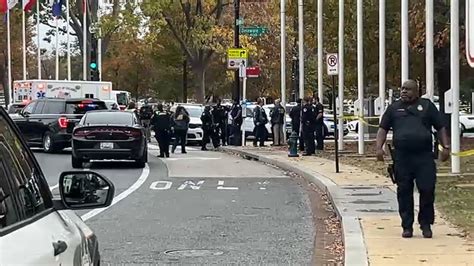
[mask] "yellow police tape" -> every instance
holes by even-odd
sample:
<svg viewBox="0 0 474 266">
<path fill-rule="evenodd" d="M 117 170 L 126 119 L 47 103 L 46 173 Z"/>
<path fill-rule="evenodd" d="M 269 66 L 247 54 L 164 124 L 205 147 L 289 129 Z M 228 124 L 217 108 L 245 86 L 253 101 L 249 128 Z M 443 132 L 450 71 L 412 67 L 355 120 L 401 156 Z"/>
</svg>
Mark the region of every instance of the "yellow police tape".
<svg viewBox="0 0 474 266">
<path fill-rule="evenodd" d="M 470 150 L 468 150 L 455 153 L 451 153 L 452 157 L 453 156 L 463 157 L 474 156 L 474 149 Z M 439 151 L 443 151 L 445 149 L 440 145 L 438 145 L 438 149 Z"/>
</svg>

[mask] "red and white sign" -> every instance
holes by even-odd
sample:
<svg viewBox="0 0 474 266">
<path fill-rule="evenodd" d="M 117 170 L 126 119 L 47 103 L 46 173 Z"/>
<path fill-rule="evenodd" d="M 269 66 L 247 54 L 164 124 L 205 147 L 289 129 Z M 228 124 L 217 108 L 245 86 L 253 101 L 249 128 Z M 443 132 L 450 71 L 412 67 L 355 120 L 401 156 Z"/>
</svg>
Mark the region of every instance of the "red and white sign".
<svg viewBox="0 0 474 266">
<path fill-rule="evenodd" d="M 247 77 L 251 78 L 255 78 L 260 76 L 261 69 L 259 69 L 261 68 L 257 66 L 255 67 L 249 67 L 246 69 L 246 73 Z"/>
<path fill-rule="evenodd" d="M 467 62 L 468 62 L 470 66 L 474 68 L 474 0 L 466 0 L 466 52 Z"/>
</svg>

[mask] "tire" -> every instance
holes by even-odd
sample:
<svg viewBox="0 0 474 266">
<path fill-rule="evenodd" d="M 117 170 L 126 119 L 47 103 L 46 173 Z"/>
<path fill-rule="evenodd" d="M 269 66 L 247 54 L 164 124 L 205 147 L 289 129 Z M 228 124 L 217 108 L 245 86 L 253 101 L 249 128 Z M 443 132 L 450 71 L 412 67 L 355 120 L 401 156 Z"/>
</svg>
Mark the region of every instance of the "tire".
<svg viewBox="0 0 474 266">
<path fill-rule="evenodd" d="M 144 152 L 144 153 L 140 159 L 136 160 L 136 167 L 140 168 L 144 168 L 148 160 L 148 154 L 146 146 Z"/>
<path fill-rule="evenodd" d="M 48 132 L 45 132 L 43 136 L 43 140 L 42 145 L 44 152 L 49 153 L 55 153 L 59 151 L 60 149 L 60 148 L 57 143 L 56 143 L 53 141 L 51 132 L 47 131 Z"/>
<path fill-rule="evenodd" d="M 83 161 L 80 159 L 73 156 L 71 156 L 71 163 L 73 168 L 83 168 Z"/>
</svg>

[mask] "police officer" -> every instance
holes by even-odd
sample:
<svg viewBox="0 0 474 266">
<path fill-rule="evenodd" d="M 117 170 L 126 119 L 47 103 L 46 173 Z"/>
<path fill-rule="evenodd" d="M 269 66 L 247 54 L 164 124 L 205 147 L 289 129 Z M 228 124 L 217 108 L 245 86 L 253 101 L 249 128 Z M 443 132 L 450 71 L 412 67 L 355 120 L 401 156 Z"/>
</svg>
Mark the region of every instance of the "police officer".
<svg viewBox="0 0 474 266">
<path fill-rule="evenodd" d="M 163 106 L 160 102 L 157 106 L 157 112 L 155 112 L 151 120 L 151 124 L 153 125 L 153 129 L 155 132 L 155 137 L 159 145 L 160 153 L 159 157 L 170 157 L 169 149 L 171 136 L 171 127 L 172 121 L 171 116 L 169 112 L 163 110 Z"/>
<path fill-rule="evenodd" d="M 201 116 L 202 125 L 203 133 L 202 147 L 201 150 L 206 151 L 207 149 L 206 145 L 210 140 L 211 138 L 214 148 L 215 148 L 219 147 L 219 143 L 218 136 L 215 135 L 216 126 L 214 122 L 213 117 L 211 113 L 211 107 L 207 105 L 206 107 L 205 105 L 204 111 Z"/>
<path fill-rule="evenodd" d="M 226 120 L 226 112 L 225 108 L 221 105 L 221 101 L 220 98 L 212 111 L 213 118 L 217 128 L 218 135 L 222 141 L 222 145 L 225 146 L 226 144 L 226 124 L 225 126 Z"/>
<path fill-rule="evenodd" d="M 149 104 L 147 100 L 145 100 L 144 105 L 140 107 L 139 114 L 141 125 L 145 128 L 147 141 L 150 142 L 151 140 L 151 131 L 150 127 L 151 119 L 153 115 L 153 107 L 150 105 Z"/>
<path fill-rule="evenodd" d="M 389 130 L 393 129 L 393 134 L 395 177 L 397 185 L 397 195 L 400 215 L 402 220 L 401 225 L 403 229 L 402 237 L 409 238 L 413 236 L 414 211 L 413 193 L 415 181 L 420 195 L 418 221 L 424 238 L 432 238 L 431 226 L 434 221 L 434 198 L 436 178 L 436 165 L 434 159 L 433 149 L 432 126 L 438 133 L 443 150 L 441 156 L 441 161 L 446 161 L 449 157 L 449 148 L 447 131 L 442 123 L 440 115 L 435 105 L 429 100 L 420 98 L 417 83 L 413 80 L 408 80 L 403 83 L 401 90 L 401 100 L 395 102 L 388 107 L 382 118 L 377 136 L 377 159 L 383 161 L 384 152 L 383 147 Z"/>
<path fill-rule="evenodd" d="M 302 100 L 301 98 L 296 101 L 297 105 L 292 108 L 289 114 L 290 117 L 292 122 L 292 131 L 296 132 L 299 136 L 299 149 L 300 151 L 304 151 L 304 141 L 303 134 L 300 134 L 301 115 L 302 111 Z"/>
<path fill-rule="evenodd" d="M 232 143 L 229 144 L 234 145 L 241 145 L 241 128 L 243 119 L 242 114 L 242 108 L 240 104 L 238 99 L 235 99 L 232 107 L 230 111 L 231 129 Z"/>
<path fill-rule="evenodd" d="M 253 144 L 256 148 L 258 142 L 260 147 L 264 147 L 265 145 L 264 143 L 266 139 L 267 130 L 265 125 L 268 123 L 268 118 L 265 111 L 262 106 L 263 106 L 263 99 L 258 97 L 257 101 L 257 105 L 254 109 L 254 126 L 255 138 L 253 142 Z"/>
<path fill-rule="evenodd" d="M 315 128 L 316 141 L 317 143 L 316 150 L 323 150 L 324 148 L 324 122 L 323 118 L 324 112 L 324 108 L 320 101 L 319 97 L 316 95 L 314 95 L 313 100 L 313 104 L 315 108 L 316 115 Z"/>
<path fill-rule="evenodd" d="M 309 156 L 315 154 L 315 140 L 316 118 L 316 109 L 312 103 L 311 97 L 305 97 L 302 112 L 302 122 L 303 136 L 306 150 L 303 154 L 303 156 Z"/>
</svg>

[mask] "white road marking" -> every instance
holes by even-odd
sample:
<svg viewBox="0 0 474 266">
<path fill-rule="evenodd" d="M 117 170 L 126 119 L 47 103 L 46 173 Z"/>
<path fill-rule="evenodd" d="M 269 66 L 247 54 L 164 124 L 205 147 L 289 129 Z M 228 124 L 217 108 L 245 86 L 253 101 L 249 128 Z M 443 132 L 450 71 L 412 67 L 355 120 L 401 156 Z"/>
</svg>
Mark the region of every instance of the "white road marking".
<svg viewBox="0 0 474 266">
<path fill-rule="evenodd" d="M 51 192 L 55 189 L 59 187 L 59 184 L 55 184 L 57 185 L 51 186 L 49 188 Z"/>
<path fill-rule="evenodd" d="M 196 185 L 193 181 L 185 181 L 179 188 L 178 186 L 178 190 L 182 190 L 188 186 L 188 185 L 190 186 L 192 190 L 199 190 L 201 185 L 204 183 L 204 180 L 200 180 L 202 181 L 198 181 Z"/>
<path fill-rule="evenodd" d="M 159 150 L 159 146 L 157 145 L 153 145 L 155 144 L 148 143 L 148 147 L 152 148 L 154 150 Z M 187 146 L 186 148 L 187 150 L 196 151 L 200 150 L 200 148 L 195 148 Z"/>
<path fill-rule="evenodd" d="M 219 160 L 223 158 L 207 157 L 183 157 L 181 158 L 168 158 L 165 160 L 170 161 L 187 160 Z"/>
<path fill-rule="evenodd" d="M 143 185 L 143 184 L 147 179 L 150 173 L 150 169 L 148 165 L 149 164 L 146 164 L 142 171 L 141 175 L 140 176 L 136 181 L 134 184 L 114 198 L 110 206 L 103 208 L 96 209 L 92 210 L 85 214 L 81 216 L 82 220 L 85 221 L 97 215 L 111 207 L 122 200 L 131 194 Z"/>
<path fill-rule="evenodd" d="M 171 188 L 172 184 L 172 182 L 168 181 L 156 181 L 152 183 L 151 182 L 150 189 L 155 190 L 167 190 Z M 162 186 L 158 187 L 159 184 L 164 184 L 164 186 Z"/>
<path fill-rule="evenodd" d="M 218 185 L 217 189 L 220 190 L 237 190 L 240 188 L 236 187 L 224 187 L 224 181 L 220 180 L 219 182 L 218 180 Z"/>
</svg>

